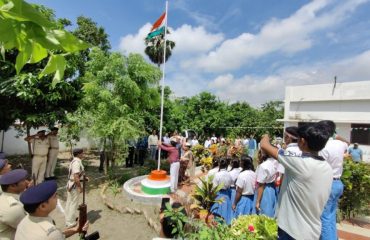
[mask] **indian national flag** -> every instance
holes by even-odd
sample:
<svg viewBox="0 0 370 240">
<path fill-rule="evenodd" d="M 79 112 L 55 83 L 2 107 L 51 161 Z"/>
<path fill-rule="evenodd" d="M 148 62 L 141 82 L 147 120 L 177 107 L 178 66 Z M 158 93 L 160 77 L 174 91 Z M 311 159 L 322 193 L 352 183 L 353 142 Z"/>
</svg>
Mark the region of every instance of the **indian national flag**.
<svg viewBox="0 0 370 240">
<path fill-rule="evenodd" d="M 165 32 L 165 27 L 166 13 L 163 13 L 157 20 L 153 25 L 151 29 L 151 32 L 147 35 L 147 39 L 152 39 L 152 38 L 157 36 Z"/>
</svg>

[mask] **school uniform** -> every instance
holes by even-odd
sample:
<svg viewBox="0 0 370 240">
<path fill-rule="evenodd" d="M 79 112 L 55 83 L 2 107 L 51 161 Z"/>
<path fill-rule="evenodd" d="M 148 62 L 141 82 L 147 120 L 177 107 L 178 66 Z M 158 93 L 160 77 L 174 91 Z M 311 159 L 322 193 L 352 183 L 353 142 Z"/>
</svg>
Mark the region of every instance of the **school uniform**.
<svg viewBox="0 0 370 240">
<path fill-rule="evenodd" d="M 235 182 L 236 182 L 239 175 L 241 171 L 241 168 L 235 168 L 229 171 L 229 172 L 232 178 L 232 184 L 230 188 L 231 190 L 231 203 L 233 203 L 235 199 L 236 193 L 236 187 Z"/>
<path fill-rule="evenodd" d="M 256 174 L 257 183 L 265 184 L 263 194 L 260 203 L 260 210 L 259 214 L 263 214 L 270 217 L 275 217 L 275 211 L 277 200 L 277 194 L 275 184 L 276 177 L 277 175 L 278 163 L 274 158 L 269 158 L 257 167 Z M 255 191 L 255 198 L 254 200 L 256 203 L 257 199 L 258 190 Z M 256 208 L 255 210 L 256 214 L 257 212 Z"/>
<path fill-rule="evenodd" d="M 231 193 L 230 188 L 233 183 L 232 178 L 229 172 L 226 171 L 226 169 L 220 169 L 215 175 L 214 179 L 213 180 L 213 185 L 216 186 L 221 185 L 223 186 L 221 190 L 217 193 L 217 198 L 215 199 L 223 199 L 223 203 L 216 203 L 212 206 L 211 211 L 213 214 L 221 216 L 229 226 L 230 222 L 231 223 L 232 216 L 231 199 Z"/>
<path fill-rule="evenodd" d="M 207 179 L 211 178 L 209 177 L 214 177 L 217 172 L 219 171 L 219 167 L 216 167 L 208 171 L 207 175 Z"/>
<path fill-rule="evenodd" d="M 252 214 L 254 206 L 254 197 L 255 189 L 256 175 L 254 171 L 250 170 L 246 170 L 242 172 L 241 172 L 238 177 L 236 183 L 236 187 L 242 189 L 242 195 L 236 207 L 235 213 L 234 216 L 236 218 L 241 215 L 247 215 Z"/>
<path fill-rule="evenodd" d="M 337 239 L 336 218 L 336 211 L 338 207 L 338 203 L 339 199 L 343 193 L 344 186 L 340 178 L 342 174 L 343 168 L 343 164 L 344 154 L 348 147 L 347 143 L 337 140 L 331 138 L 327 141 L 325 148 L 318 153 L 328 162 L 332 169 L 333 175 L 333 179 L 331 187 L 331 192 L 328 200 L 322 213 L 321 218 L 322 225 L 321 238 L 322 240 L 331 239 Z"/>
</svg>

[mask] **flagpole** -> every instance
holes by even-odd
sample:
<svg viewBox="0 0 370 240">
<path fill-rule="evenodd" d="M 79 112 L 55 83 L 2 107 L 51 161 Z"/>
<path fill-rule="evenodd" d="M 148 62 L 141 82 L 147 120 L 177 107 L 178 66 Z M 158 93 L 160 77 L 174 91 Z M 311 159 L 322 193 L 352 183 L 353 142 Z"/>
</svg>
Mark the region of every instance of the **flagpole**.
<svg viewBox="0 0 370 240">
<path fill-rule="evenodd" d="M 159 137 L 161 141 L 162 139 L 162 134 L 163 122 L 163 118 L 164 98 L 164 93 L 165 77 L 165 73 L 166 53 L 166 44 L 167 30 L 168 10 L 168 1 L 166 1 L 165 12 L 165 22 L 164 41 L 163 60 L 162 76 L 161 91 L 161 102 L 160 121 L 160 128 Z M 161 151 L 159 148 L 158 161 L 158 165 L 157 170 L 160 170 L 160 163 L 161 155 Z"/>
</svg>

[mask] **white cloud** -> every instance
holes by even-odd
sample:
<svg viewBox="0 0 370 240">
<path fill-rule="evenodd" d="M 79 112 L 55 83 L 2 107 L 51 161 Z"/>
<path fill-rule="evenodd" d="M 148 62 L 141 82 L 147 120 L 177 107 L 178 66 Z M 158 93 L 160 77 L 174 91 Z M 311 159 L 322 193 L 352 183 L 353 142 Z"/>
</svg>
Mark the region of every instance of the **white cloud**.
<svg viewBox="0 0 370 240">
<path fill-rule="evenodd" d="M 295 66 L 283 67 L 274 74 L 266 76 L 258 76 L 246 75 L 240 78 L 236 78 L 230 74 L 220 76 L 214 79 L 209 85 L 213 90 L 214 93 L 222 99 L 232 102 L 239 101 L 248 101 L 251 105 L 258 106 L 266 101 L 279 99 L 283 101 L 286 86 L 328 83 L 333 82 L 335 76 L 337 76 L 338 82 L 365 81 L 364 80 L 370 81 L 370 68 L 367 66 L 370 61 L 370 50 L 369 50 L 350 58 L 331 63 L 329 62 L 320 62 L 307 66 Z M 220 79 L 227 79 L 227 84 L 223 85 L 219 85 Z"/>
<path fill-rule="evenodd" d="M 191 59 L 183 62 L 181 67 L 187 68 L 196 66 L 200 69 L 212 72 L 221 72 L 236 69 L 253 60 L 264 56 L 271 53 L 278 52 L 286 54 L 291 54 L 308 49 L 313 45 L 313 35 L 323 30 L 334 26 L 341 22 L 353 11 L 360 5 L 369 0 L 361 0 L 345 1 L 339 4 L 331 0 L 316 0 L 309 3 L 287 18 L 279 20 L 274 19 L 265 24 L 257 34 L 243 33 L 235 38 L 226 40 L 216 49 L 195 59 Z"/>
<path fill-rule="evenodd" d="M 193 27 L 189 25 L 185 24 L 180 27 L 174 30 L 172 30 L 170 36 L 169 34 L 169 39 L 173 40 L 176 44 L 174 51 L 177 53 L 199 53 L 208 51 L 213 48 L 223 40 L 223 34 L 217 33 L 219 34 L 213 34 L 208 32 L 201 26 L 197 27 Z"/>
<path fill-rule="evenodd" d="M 210 33 L 205 30 L 202 26 L 197 27 L 193 27 L 187 24 L 185 24 L 180 27 L 176 29 L 170 29 L 171 34 L 167 35 L 169 39 L 175 41 L 176 45 L 174 49 L 174 53 L 185 54 L 199 53 L 203 53 L 208 51 L 213 48 L 218 44 L 224 39 L 223 34 L 219 33 Z M 121 52 L 126 53 L 130 53 L 134 52 L 143 54 L 145 47 L 144 39 L 149 32 L 151 27 L 150 22 L 141 27 L 136 34 L 130 34 L 125 36 L 121 38 L 119 48 Z"/>
<path fill-rule="evenodd" d="M 119 50 L 123 53 L 125 54 L 136 53 L 144 54 L 145 45 L 144 40 L 148 33 L 149 33 L 152 26 L 150 23 L 147 23 L 139 29 L 138 33 L 134 34 L 130 34 L 120 38 Z"/>
</svg>

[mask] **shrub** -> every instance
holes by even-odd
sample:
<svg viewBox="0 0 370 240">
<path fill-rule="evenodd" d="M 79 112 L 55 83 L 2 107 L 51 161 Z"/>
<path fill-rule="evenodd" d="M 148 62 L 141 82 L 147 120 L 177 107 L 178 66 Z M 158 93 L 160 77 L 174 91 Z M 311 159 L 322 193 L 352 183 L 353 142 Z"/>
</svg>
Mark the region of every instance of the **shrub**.
<svg viewBox="0 0 370 240">
<path fill-rule="evenodd" d="M 349 159 L 345 159 L 343 169 L 343 173 L 341 179 L 344 185 L 344 192 L 341 199 L 340 198 L 339 207 L 342 218 L 347 219 L 355 216 L 359 214 L 365 215 L 370 213 L 369 209 L 370 203 L 370 165 L 365 163 L 355 163 Z"/>
</svg>

